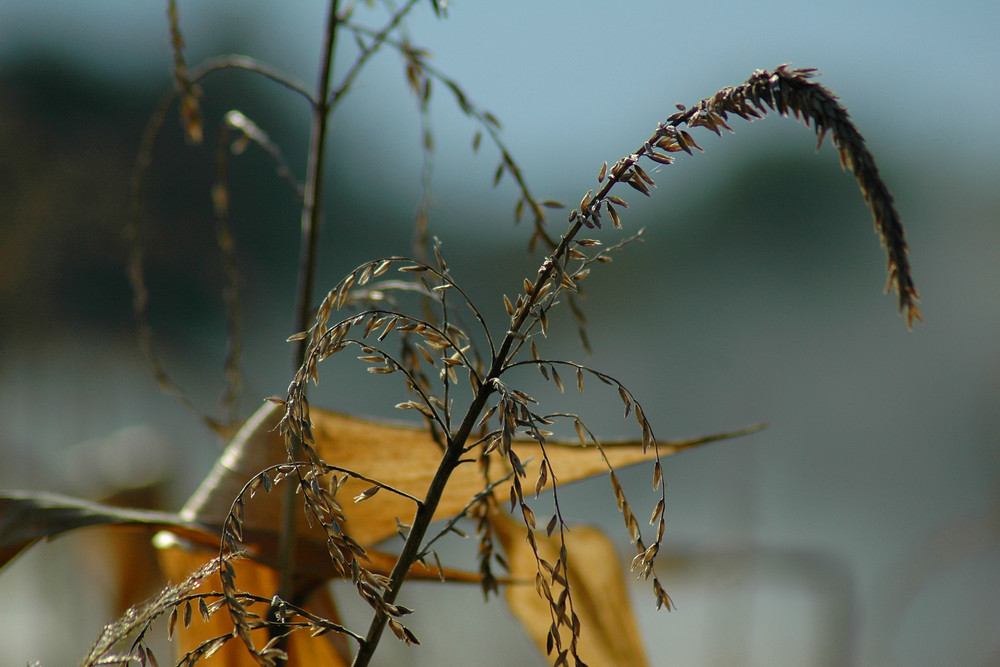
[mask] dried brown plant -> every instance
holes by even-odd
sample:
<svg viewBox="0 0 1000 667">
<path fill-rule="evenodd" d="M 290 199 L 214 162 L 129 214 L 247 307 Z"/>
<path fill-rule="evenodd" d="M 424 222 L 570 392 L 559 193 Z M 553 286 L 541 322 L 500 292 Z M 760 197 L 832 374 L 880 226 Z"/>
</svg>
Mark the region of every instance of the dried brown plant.
<svg viewBox="0 0 1000 667">
<path fill-rule="evenodd" d="M 355 3 L 329 5 L 316 91 L 247 56 L 224 56 L 189 69 L 183 56 L 181 21 L 175 0 L 167 0 L 177 89 L 164 97 L 145 134 L 136 167 L 134 211 L 127 230 L 133 246 L 129 268 L 140 335 L 159 383 L 194 408 L 155 354 L 142 255 L 142 198 L 156 137 L 176 101 L 188 142 L 203 141 L 202 82 L 208 75 L 231 68 L 251 71 L 305 98 L 312 111 L 312 136 L 305 179 L 301 184 L 267 132 L 240 112 L 231 110 L 221 121 L 212 193 L 219 245 L 225 266 L 230 346 L 227 364 L 228 405 L 235 405 L 240 373 L 238 282 L 227 183 L 230 155 L 255 145 L 269 155 L 302 204 L 300 272 L 296 300 L 295 368 L 287 392 L 248 420 L 193 499 L 179 515 L 117 510 L 60 498 L 8 494 L 0 498 L 5 517 L 0 526 L 4 562 L 37 540 L 91 524 L 124 523 L 171 531 L 160 539 L 164 567 L 178 582 L 106 627 L 84 664 L 150 664 L 156 661 L 145 640 L 153 620 L 166 617 L 168 635 L 182 635 L 175 664 L 192 665 L 226 654 L 227 664 L 370 664 L 386 628 L 404 643 L 419 643 L 403 620 L 412 611 L 395 602 L 407 580 L 432 577 L 478 583 L 487 598 L 504 588 L 515 613 L 554 665 L 645 662 L 626 602 L 618 603 L 611 619 L 598 608 L 592 577 L 615 565 L 614 555 L 598 558 L 603 538 L 567 524 L 559 491 L 561 484 L 605 472 L 634 552 L 630 570 L 650 584 L 658 608 L 674 606 L 655 569 L 666 531 L 663 457 L 679 450 L 754 429 L 677 443 L 659 441 L 640 399 L 615 375 L 574 361 L 545 357 L 539 347 L 550 331 L 549 315 L 565 303 L 583 325 L 577 294 L 593 269 L 643 233 L 606 247 L 598 237 L 605 221 L 621 229 L 630 189 L 649 197 L 655 184 L 643 164 L 670 165 L 678 154 L 701 150 L 690 131 L 700 127 L 721 135 L 734 115 L 750 122 L 771 112 L 795 117 L 814 129 L 820 144 L 829 133 L 844 166 L 855 175 L 887 254 L 889 284 L 909 327 L 920 318 L 901 220 L 866 144 L 845 109 L 808 69 L 756 70 L 744 84 L 726 88 L 664 119 L 636 149 L 597 170 L 598 189 L 587 191 L 555 237 L 544 212 L 562 205 L 536 198 L 501 136 L 499 120 L 472 102 L 458 83 L 428 63 L 426 51 L 412 45 L 399 28 L 417 0 L 392 8 L 382 26 L 374 29 L 354 20 Z M 398 51 L 422 114 L 426 114 L 434 83 L 443 85 L 478 126 L 473 148 L 487 136 L 501 154 L 494 181 L 510 174 L 518 189 L 515 217 L 533 216 L 531 243 L 546 248 L 535 273 L 524 278 L 518 295 L 499 295 L 488 307 L 476 303 L 449 268 L 439 242 L 428 242 L 428 192 L 416 218 L 415 259 L 394 255 L 364 261 L 313 304 L 328 119 L 373 54 L 384 48 Z M 395 407 L 420 413 L 423 431 L 369 423 L 311 407 L 307 387 L 319 382 L 323 361 L 347 349 L 355 349 L 367 372 L 399 378 L 410 397 Z M 561 393 L 569 380 L 581 395 L 592 380 L 620 401 L 625 418 L 635 418 L 639 436 L 629 443 L 603 442 L 579 414 L 545 412 L 538 401 L 515 384 L 513 371 L 532 366 Z M 477 572 L 453 572 L 441 566 L 433 546 L 462 520 L 474 522 L 478 544 Z M 316 591 L 330 578 L 347 579 L 372 612 L 365 631 L 350 630 L 338 619 L 331 598 L 316 610 Z M 656 501 L 651 510 L 635 508 L 617 474 L 619 466 L 647 460 Z M 337 35 L 353 36 L 358 46 L 356 58 L 335 86 L 332 74 Z M 554 439 L 551 427 L 559 421 L 573 426 L 578 443 Z M 374 545 L 396 533 L 403 542 L 398 554 L 383 554 Z M 233 411 L 224 419 L 203 416 L 210 428 L 223 433 L 236 422 Z M 194 607 L 206 628 L 197 635 Z M 433 144 L 425 122 L 425 151 Z"/>
</svg>

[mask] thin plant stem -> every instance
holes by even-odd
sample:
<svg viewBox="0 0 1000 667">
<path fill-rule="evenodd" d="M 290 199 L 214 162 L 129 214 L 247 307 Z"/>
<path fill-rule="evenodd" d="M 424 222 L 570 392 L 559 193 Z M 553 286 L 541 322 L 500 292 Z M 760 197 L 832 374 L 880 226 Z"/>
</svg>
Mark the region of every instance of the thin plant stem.
<svg viewBox="0 0 1000 667">
<path fill-rule="evenodd" d="M 423 503 L 418 507 L 414 520 L 396 564 L 390 576 L 390 583 L 382 597 L 385 602 L 393 604 L 409 572 L 410 568 L 420 554 L 422 543 L 452 472 L 458 464 L 464 451 L 464 445 L 472 431 L 492 392 L 485 383 L 480 388 L 462 423 L 449 442 Z M 388 621 L 388 615 L 380 608 L 376 612 L 365 639 L 361 644 L 352 667 L 366 667 L 370 663 Z"/>
<path fill-rule="evenodd" d="M 394 13 L 385 27 L 375 35 L 374 33 L 372 43 L 363 49 L 357 60 L 351 66 L 338 87 L 332 93 L 331 105 L 335 105 L 343 96 L 349 92 L 354 81 L 368 60 L 379 50 L 383 43 L 389 42 L 388 36 L 400 23 L 419 0 L 409 0 L 406 5 Z"/>
<path fill-rule="evenodd" d="M 314 289 L 321 211 L 321 193 L 328 122 L 331 105 L 329 98 L 330 81 L 334 63 L 335 41 L 339 21 L 338 12 L 338 0 L 330 0 L 316 95 L 314 99 L 312 126 L 302 210 L 300 256 L 294 331 L 302 331 L 308 328 L 312 313 L 312 294 Z M 278 565 L 280 574 L 278 596 L 285 600 L 292 600 L 295 562 L 295 484 L 288 484 L 284 498 L 281 528 L 279 538 Z M 307 344 L 303 339 L 296 345 L 293 368 L 298 368 L 305 356 Z M 293 461 L 301 458 L 302 442 L 293 438 L 290 456 Z"/>
<path fill-rule="evenodd" d="M 248 56 L 239 54 L 229 54 L 205 60 L 187 72 L 192 83 L 196 83 L 209 74 L 218 71 L 229 69 L 239 69 L 249 71 L 260 75 L 302 96 L 311 103 L 315 102 L 312 95 L 304 86 L 289 75 L 275 68 L 269 64 Z M 171 92 L 176 96 L 176 91 Z"/>
</svg>

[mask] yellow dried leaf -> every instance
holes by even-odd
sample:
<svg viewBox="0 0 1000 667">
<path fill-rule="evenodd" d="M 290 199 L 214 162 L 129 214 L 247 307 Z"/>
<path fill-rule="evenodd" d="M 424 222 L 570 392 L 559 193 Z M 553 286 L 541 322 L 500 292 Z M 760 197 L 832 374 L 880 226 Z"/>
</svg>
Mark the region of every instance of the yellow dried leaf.
<svg viewBox="0 0 1000 667">
<path fill-rule="evenodd" d="M 322 459 L 423 499 L 442 457 L 441 448 L 425 429 L 357 418 L 312 407 L 310 413 L 317 452 Z M 185 519 L 209 526 L 220 526 L 243 485 L 262 468 L 285 461 L 284 438 L 274 429 L 281 414 L 280 406 L 266 402 L 242 427 L 181 513 Z M 408 525 L 416 512 L 413 501 L 385 490 L 362 504 L 343 503 L 347 524 L 344 530 L 365 547 L 397 534 L 397 519 Z M 563 484 L 608 472 L 606 465 L 594 448 L 581 448 L 577 443 L 547 442 L 546 454 L 553 473 Z M 475 465 L 461 465 L 453 472 L 434 517 L 438 519 L 454 516 L 484 487 L 481 471 Z M 271 535 L 280 522 L 281 502 L 274 492 L 247 499 L 245 533 Z M 643 454 L 641 440 L 602 443 L 609 462 L 616 468 L 654 459 L 653 449 Z M 535 439 L 513 439 L 511 445 L 518 454 L 529 476 L 537 476 L 539 462 L 546 458 Z M 740 432 L 676 442 L 658 442 L 661 456 Z M 337 493 L 339 498 L 351 499 L 372 486 L 369 482 L 350 478 Z M 303 517 L 298 528 L 305 539 L 316 540 L 325 552 L 323 532 L 310 533 Z M 261 557 L 267 561 L 272 544 L 261 540 Z M 496 489 L 501 498 L 507 491 L 507 482 Z"/>
<path fill-rule="evenodd" d="M 291 634 L 288 648 L 289 660 L 285 667 L 304 667 L 312 665 L 323 665 L 327 667 L 348 667 L 350 660 L 349 646 L 345 637 L 332 631 L 316 639 L 307 632 L 296 632 Z M 207 622 L 197 617 L 186 627 L 178 625 L 174 630 L 175 652 L 178 658 L 197 647 L 205 640 L 232 632 L 233 626 L 230 616 L 225 609 L 220 609 L 211 616 Z M 173 583 L 179 582 L 217 555 L 217 551 L 204 551 L 176 543 L 159 550 L 161 567 Z M 267 596 L 278 589 L 278 573 L 273 569 L 250 560 L 232 561 L 239 588 Z M 234 638 L 221 647 L 206 664 L 216 667 L 258 667 L 257 663 L 239 638 Z M 312 612 L 337 622 L 340 617 L 327 587 L 319 587 L 304 606 Z M 221 590 L 218 573 L 208 577 L 195 592 L 204 593 Z M 269 640 L 265 629 L 250 633 L 259 648 Z M 263 615 L 266 610 L 261 604 L 257 610 Z"/>
<path fill-rule="evenodd" d="M 581 627 L 579 639 L 579 655 L 587 664 L 614 667 L 641 667 L 647 664 L 640 636 L 626 592 L 622 564 L 619 560 L 612 542 L 597 529 L 577 526 L 565 534 L 569 561 L 568 580 L 571 586 L 575 613 Z M 511 610 L 542 652 L 546 650 L 551 619 L 549 603 L 537 593 L 533 585 L 510 584 L 505 587 L 505 596 Z M 524 536 L 524 526 L 497 510 L 490 517 L 491 524 L 507 555 L 512 581 L 534 581 L 537 570 L 536 558 Z M 559 560 L 560 544 L 558 539 L 536 534 L 534 540 L 541 558 L 554 563 Z M 563 645 L 569 644 L 569 629 L 563 629 Z"/>
</svg>

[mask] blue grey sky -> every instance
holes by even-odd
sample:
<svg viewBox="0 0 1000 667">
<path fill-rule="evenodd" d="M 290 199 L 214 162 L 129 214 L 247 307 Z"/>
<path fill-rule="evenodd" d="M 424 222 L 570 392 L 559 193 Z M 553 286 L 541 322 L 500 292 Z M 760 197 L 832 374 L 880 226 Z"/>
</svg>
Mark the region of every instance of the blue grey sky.
<svg viewBox="0 0 1000 667">
<path fill-rule="evenodd" d="M 1000 5 L 990 1 L 953 3 L 922 1 L 809 3 L 759 2 L 674 3 L 646 0 L 614 3 L 585 1 L 487 2 L 449 2 L 448 20 L 437 20 L 427 8 L 417 8 L 408 24 L 415 43 L 428 47 L 436 65 L 466 85 L 472 97 L 501 117 L 512 143 L 521 144 L 531 160 L 531 148 L 555 139 L 572 156 L 579 133 L 602 133 L 609 146 L 619 146 L 633 125 L 653 122 L 655 112 L 678 102 L 694 101 L 722 86 L 742 81 L 754 68 L 770 68 L 783 63 L 819 68 L 826 83 L 848 101 L 861 126 L 882 141 L 895 141 L 917 154 L 948 158 L 946 136 L 967 160 L 988 160 L 999 140 L 996 125 L 984 123 L 982 114 L 1000 104 L 1000 93 L 994 83 L 1000 70 L 1000 48 L 994 35 L 1000 26 Z M 0 62 L 28 49 L 68 55 L 108 76 L 142 77 L 169 71 L 164 2 L 114 0 L 30 2 L 15 0 L 0 4 Z M 274 3 L 257 1 L 179 2 L 191 62 L 199 60 L 233 24 L 249 40 L 245 50 L 311 82 L 324 5 L 318 2 Z M 393 61 L 372 71 L 390 77 L 400 72 Z M 370 80 L 379 95 L 393 95 L 393 89 Z"/>
</svg>

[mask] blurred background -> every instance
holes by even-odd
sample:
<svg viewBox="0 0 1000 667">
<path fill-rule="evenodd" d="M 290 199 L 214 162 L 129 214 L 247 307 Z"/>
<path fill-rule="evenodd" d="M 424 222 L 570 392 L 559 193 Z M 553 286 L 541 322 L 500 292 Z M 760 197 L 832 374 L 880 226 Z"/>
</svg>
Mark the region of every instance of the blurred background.
<svg viewBox="0 0 1000 667">
<path fill-rule="evenodd" d="M 570 321 L 547 341 L 547 355 L 576 358 L 619 377 L 640 398 L 660 438 L 678 438 L 768 422 L 765 431 L 679 455 L 666 461 L 668 537 L 661 578 L 679 609 L 655 614 L 652 596 L 642 583 L 631 588 L 653 665 L 1000 665 L 1000 350 L 1000 189 L 1000 126 L 988 117 L 1000 104 L 1000 4 L 989 2 L 708 3 L 458 2 L 438 21 L 427 1 L 413 11 L 404 30 L 474 101 L 501 119 L 504 138 L 537 196 L 575 204 L 594 183 L 600 166 L 636 149 L 673 110 L 783 63 L 817 68 L 865 135 L 905 222 L 925 323 L 909 332 L 883 287 L 885 262 L 857 187 L 828 144 L 816 154 L 813 133 L 790 120 L 732 121 L 735 136 L 696 135 L 705 151 L 658 170 L 653 198 L 630 196 L 624 231 L 602 233 L 608 244 L 645 226 L 644 243 L 631 245 L 590 276 L 585 301 L 593 355 L 582 351 Z M 137 345 L 125 268 L 129 180 L 144 123 L 172 82 L 166 2 L 13 2 L 0 6 L 0 489 L 50 490 L 94 499 L 142 488 L 139 501 L 176 510 L 204 476 L 223 445 L 190 413 L 160 391 Z M 144 230 L 156 347 L 171 375 L 203 409 L 217 415 L 226 343 L 220 262 L 210 201 L 215 143 L 223 113 L 239 108 L 278 142 L 298 178 L 304 177 L 309 112 L 297 96 L 237 71 L 204 80 L 205 145 L 185 146 L 174 109 L 155 147 Z M 355 265 L 384 254 L 410 254 L 414 215 L 421 199 L 421 128 L 400 59 L 388 50 L 374 59 L 333 121 L 319 290 L 324 291 Z M 529 225 L 513 225 L 514 189 L 508 179 L 491 188 L 498 152 L 484 141 L 477 156 L 470 149 L 476 127 L 438 85 L 429 116 L 435 139 L 431 223 L 450 265 L 499 333 L 504 325 L 501 293 L 513 294 L 540 259 L 526 253 Z M 250 414 L 266 396 L 283 394 L 290 378 L 298 215 L 295 198 L 260 151 L 253 149 L 231 160 L 232 212 L 242 283 L 244 365 L 241 416 Z M 94 546 L 84 534 L 38 546 L 0 575 L 0 637 L 10 664 L 78 663 L 111 613 L 109 567 L 78 557 Z M 254 55 L 310 84 L 314 82 L 325 9 L 322 3 L 180 2 L 188 63 L 230 51 Z M 478 590 L 415 585 L 410 594 L 421 648 L 384 646 L 394 665 L 466 664 L 544 663 L 498 601 L 480 617 Z M 313 403 L 354 414 L 396 418 L 384 383 L 346 363 L 330 369 Z M 634 422 L 620 420 L 620 403 L 593 383 L 580 401 L 526 376 L 525 387 L 551 409 L 576 409 L 604 437 L 634 436 Z M 626 559 L 631 552 L 605 478 L 570 487 L 562 504 L 572 518 L 605 526 Z M 646 469 L 623 473 L 635 507 L 653 507 Z M 353 43 L 344 39 L 337 54 L 339 74 L 354 59 Z M 385 13 L 361 7 L 356 18 L 380 26 Z M 548 229 L 559 233 L 563 214 L 552 212 Z M 452 557 L 459 566 L 470 545 L 456 545 Z"/>
</svg>

